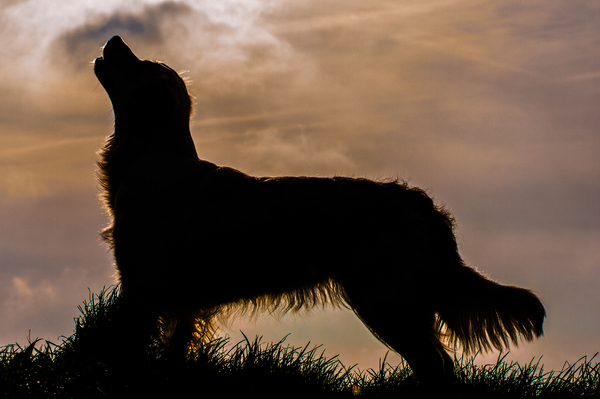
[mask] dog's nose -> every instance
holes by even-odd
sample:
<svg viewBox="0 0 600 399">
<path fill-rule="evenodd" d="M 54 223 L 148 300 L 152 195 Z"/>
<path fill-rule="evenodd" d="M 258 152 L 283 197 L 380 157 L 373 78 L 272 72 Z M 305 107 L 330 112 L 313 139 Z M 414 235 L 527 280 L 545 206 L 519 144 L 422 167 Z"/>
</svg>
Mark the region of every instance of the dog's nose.
<svg viewBox="0 0 600 399">
<path fill-rule="evenodd" d="M 116 63 L 120 64 L 125 67 L 131 66 L 140 60 L 136 56 L 122 39 L 120 36 L 115 35 L 108 40 L 103 49 L 103 57 L 106 62 L 112 63 Z"/>
</svg>

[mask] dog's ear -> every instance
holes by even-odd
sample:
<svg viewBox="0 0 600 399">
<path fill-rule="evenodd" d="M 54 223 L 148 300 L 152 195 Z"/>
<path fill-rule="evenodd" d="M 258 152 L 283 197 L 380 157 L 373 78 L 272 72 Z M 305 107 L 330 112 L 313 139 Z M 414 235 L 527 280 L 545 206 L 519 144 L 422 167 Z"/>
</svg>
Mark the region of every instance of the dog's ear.
<svg viewBox="0 0 600 399">
<path fill-rule="evenodd" d="M 188 124 L 189 120 L 191 101 L 186 93 L 181 93 L 178 87 L 174 87 L 172 82 L 160 79 L 152 82 L 152 84 L 141 88 L 136 91 L 135 95 L 117 118 L 124 122 L 125 119 L 133 121 L 137 124 L 142 124 L 149 128 L 168 125 L 169 126 L 184 124 Z"/>
<path fill-rule="evenodd" d="M 140 100 L 140 104 L 144 107 L 149 114 L 150 117 L 164 118 L 170 116 L 180 105 L 175 92 L 169 82 L 162 80 L 154 81 L 151 86 L 146 86 L 139 91 L 138 96 Z"/>
</svg>

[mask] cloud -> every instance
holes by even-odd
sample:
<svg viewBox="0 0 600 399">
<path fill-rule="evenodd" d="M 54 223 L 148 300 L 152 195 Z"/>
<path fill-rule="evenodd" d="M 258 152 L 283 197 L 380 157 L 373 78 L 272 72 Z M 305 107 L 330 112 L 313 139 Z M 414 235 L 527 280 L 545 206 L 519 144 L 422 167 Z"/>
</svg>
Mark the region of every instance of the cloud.
<svg viewBox="0 0 600 399">
<path fill-rule="evenodd" d="M 27 336 L 27 332 L 31 330 L 31 321 L 34 320 L 38 323 L 45 325 L 47 330 L 52 328 L 53 320 L 51 315 L 56 308 L 64 304 L 59 293 L 59 287 L 45 280 L 33 282 L 21 277 L 12 277 L 9 284 L 3 284 L 3 293 L 0 304 L 0 312 L 4 321 L 0 330 L 0 337 L 4 336 L 11 329 L 17 326 L 23 329 L 20 338 L 21 344 Z M 59 335 L 45 338 L 54 341 Z M 34 328 L 33 334 L 39 333 L 40 329 Z M 31 339 L 36 339 L 35 334 Z M 8 344 L 13 342 L 5 342 Z"/>
<path fill-rule="evenodd" d="M 88 287 L 94 292 L 98 293 L 103 286 L 96 283 L 103 280 L 110 283 L 108 278 L 93 270 L 90 266 L 97 266 L 100 272 L 109 273 L 108 268 L 93 264 L 87 264 L 88 268 L 84 267 L 76 268 L 54 268 L 55 274 L 9 276 L 3 270 L 2 275 L 0 302 L 0 313 L 3 319 L 3 323 L 0 327 L 0 345 L 6 345 L 18 342 L 23 345 L 29 331 L 32 339 L 42 338 L 56 343 L 60 341 L 60 336 L 69 336 L 74 327 L 73 318 L 79 315 L 77 307 L 88 295 Z"/>
<path fill-rule="evenodd" d="M 28 197 L 45 195 L 49 193 L 48 187 L 36 177 L 34 173 L 12 167 L 8 170 L 5 170 L 5 174 L 2 182 L 0 182 L 0 186 L 9 197 Z"/>
<path fill-rule="evenodd" d="M 135 43 L 142 43 L 147 46 L 160 47 L 164 45 L 165 31 L 168 27 L 177 26 L 179 20 L 192 11 L 191 7 L 185 3 L 175 2 L 165 2 L 154 5 L 148 5 L 137 11 L 118 11 L 110 14 L 98 16 L 82 25 L 71 29 L 58 37 L 52 51 L 64 66 L 65 59 L 77 69 L 81 69 L 82 60 L 93 61 L 100 53 L 100 48 L 112 35 L 119 35 Z"/>
<path fill-rule="evenodd" d="M 274 170 L 281 174 L 329 175 L 336 174 L 336 167 L 340 169 L 348 169 L 352 167 L 352 162 L 344 153 L 344 148 L 342 144 L 330 143 L 326 144 L 321 140 L 314 138 L 319 129 L 305 124 L 299 124 L 286 127 L 281 126 L 254 130 L 247 130 L 243 136 L 236 135 L 227 140 L 219 139 L 219 145 L 227 145 L 228 159 L 224 154 L 220 154 L 226 164 L 232 164 L 241 152 L 246 158 L 245 167 L 254 174 L 263 175 L 272 174 Z"/>
<path fill-rule="evenodd" d="M 40 304 L 53 305 L 52 302 L 55 302 L 58 296 L 56 287 L 53 286 L 45 281 L 39 283 L 35 286 L 31 286 L 23 279 L 15 276 L 12 280 L 12 285 L 8 300 L 4 301 L 4 305 L 10 309 L 10 313 L 21 313 L 25 311 L 29 311 L 34 308 L 36 303 Z"/>
</svg>

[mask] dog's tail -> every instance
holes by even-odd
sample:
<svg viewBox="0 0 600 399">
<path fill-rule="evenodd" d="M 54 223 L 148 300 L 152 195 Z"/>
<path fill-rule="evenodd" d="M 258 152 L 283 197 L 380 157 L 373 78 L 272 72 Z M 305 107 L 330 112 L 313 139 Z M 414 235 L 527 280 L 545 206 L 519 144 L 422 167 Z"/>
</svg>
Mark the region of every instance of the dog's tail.
<svg viewBox="0 0 600 399">
<path fill-rule="evenodd" d="M 475 269 L 465 265 L 459 254 L 454 233 L 455 221 L 449 211 L 440 206 L 436 206 L 426 193 L 418 189 L 409 189 L 412 209 L 426 221 L 426 225 L 430 227 L 428 238 L 434 243 L 436 263 L 443 265 L 436 278 L 436 287 L 433 288 L 438 296 L 436 331 L 438 338 L 452 346 L 460 344 L 466 353 L 481 351 L 485 352 L 494 348 L 501 350 L 508 347 L 510 342 L 518 344 L 519 339 L 530 341 L 543 334 L 544 307 L 536 295 L 530 291 L 519 287 L 501 285 L 485 277 Z"/>
<path fill-rule="evenodd" d="M 516 345 L 520 339 L 530 341 L 543 334 L 543 322 L 546 313 L 543 305 L 536 295 L 527 289 L 511 286 L 502 285 L 490 280 L 479 273 L 474 269 L 463 265 L 459 267 L 460 271 L 456 277 L 456 285 L 450 296 L 438 311 L 438 321 L 437 325 L 440 335 L 446 337 L 449 344 L 455 347 L 458 342 L 466 353 L 472 353 L 478 351 L 486 352 L 494 348 L 501 350 L 508 347 L 511 341 Z"/>
</svg>

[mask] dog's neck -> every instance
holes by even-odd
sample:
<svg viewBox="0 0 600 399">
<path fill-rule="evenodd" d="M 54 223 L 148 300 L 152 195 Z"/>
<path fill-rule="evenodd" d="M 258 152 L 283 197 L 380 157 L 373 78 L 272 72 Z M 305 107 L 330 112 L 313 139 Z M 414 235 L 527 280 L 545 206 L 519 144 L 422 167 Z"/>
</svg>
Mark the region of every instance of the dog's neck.
<svg viewBox="0 0 600 399">
<path fill-rule="evenodd" d="M 186 162 L 199 160 L 188 124 L 169 123 L 170 127 L 165 126 L 158 129 L 155 125 L 153 129 L 128 123 L 128 118 L 117 115 L 114 131 L 107 139 L 105 146 L 99 153 L 100 157 L 98 162 L 100 183 L 104 191 L 104 199 L 105 205 L 111 214 L 114 214 L 116 195 L 124 179 L 133 167 L 141 161 L 148 165 L 148 161 L 154 159 L 163 164 L 167 162 Z M 162 138 L 169 135 L 168 141 Z"/>
</svg>

